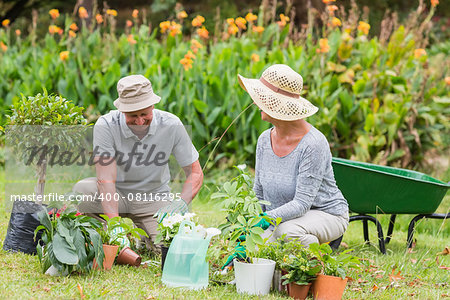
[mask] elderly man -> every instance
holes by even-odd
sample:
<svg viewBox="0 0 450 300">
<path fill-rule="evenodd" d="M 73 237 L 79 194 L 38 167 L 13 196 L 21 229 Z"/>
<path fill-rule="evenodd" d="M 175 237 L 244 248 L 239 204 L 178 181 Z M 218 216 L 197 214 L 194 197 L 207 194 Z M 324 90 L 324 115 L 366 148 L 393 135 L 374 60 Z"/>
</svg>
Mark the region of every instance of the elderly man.
<svg viewBox="0 0 450 300">
<path fill-rule="evenodd" d="M 150 81 L 142 75 L 130 75 L 119 80 L 117 87 L 119 97 L 114 103 L 116 109 L 99 118 L 94 127 L 94 149 L 93 156 L 95 164 L 97 177 L 86 178 L 78 182 L 73 188 L 74 192 L 93 196 L 94 201 L 83 201 L 79 207 L 81 211 L 96 216 L 102 212 L 109 217 L 121 216 L 131 218 L 136 226 L 143 229 L 154 242 L 157 231 L 157 225 L 167 213 L 184 213 L 188 211 L 188 205 L 199 191 L 203 180 L 203 173 L 198 160 L 199 156 L 179 118 L 168 112 L 162 111 L 154 108 L 161 98 L 154 93 Z M 170 177 L 169 166 L 169 157 L 171 153 L 187 175 L 181 193 L 171 193 L 169 186 Z M 147 239 L 147 246 L 153 245 Z M 158 215 L 158 219 L 153 218 Z"/>
</svg>

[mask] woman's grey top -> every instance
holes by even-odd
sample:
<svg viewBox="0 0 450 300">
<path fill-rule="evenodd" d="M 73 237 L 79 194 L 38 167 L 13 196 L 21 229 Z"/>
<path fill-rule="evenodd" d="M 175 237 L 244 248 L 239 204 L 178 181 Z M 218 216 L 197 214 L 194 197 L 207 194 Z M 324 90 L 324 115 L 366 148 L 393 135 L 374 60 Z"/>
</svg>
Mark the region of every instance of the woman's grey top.
<svg viewBox="0 0 450 300">
<path fill-rule="evenodd" d="M 324 135 L 318 130 L 312 126 L 293 151 L 286 156 L 280 157 L 274 153 L 271 144 L 271 129 L 264 131 L 260 136 L 257 144 L 254 191 L 259 199 L 268 201 L 272 204 L 263 208 L 269 216 L 276 218 L 281 217 L 283 221 L 300 217 L 311 209 L 315 209 L 339 216 L 348 216 L 348 204 L 336 184 L 331 162 L 332 157 L 328 143 Z"/>
</svg>

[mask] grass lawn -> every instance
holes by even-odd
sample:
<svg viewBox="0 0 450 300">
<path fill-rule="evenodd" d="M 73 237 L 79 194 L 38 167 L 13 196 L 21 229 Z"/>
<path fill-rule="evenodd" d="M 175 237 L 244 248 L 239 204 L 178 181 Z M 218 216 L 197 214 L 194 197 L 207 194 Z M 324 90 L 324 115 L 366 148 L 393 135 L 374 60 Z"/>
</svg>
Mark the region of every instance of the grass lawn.
<svg viewBox="0 0 450 300">
<path fill-rule="evenodd" d="M 436 220 L 422 220 L 417 223 L 415 237 L 417 241 L 413 251 L 407 251 L 406 246 L 407 226 L 413 215 L 400 215 L 397 219 L 392 240 L 387 246 L 387 255 L 383 255 L 377 250 L 376 231 L 374 225 L 369 225 L 370 237 L 373 245 L 364 245 L 361 222 L 352 222 L 344 236 L 342 249 L 348 248 L 355 249 L 354 254 L 363 258 L 361 270 L 350 272 L 349 276 L 353 279 L 347 286 L 343 299 L 438 299 L 450 297 L 450 270 L 439 266 L 450 267 L 450 255 L 436 255 L 450 245 L 450 221 Z M 161 273 L 159 267 L 138 268 L 121 266 L 114 266 L 112 270 L 107 272 L 95 271 L 88 275 L 65 277 L 52 277 L 41 274 L 37 257 L 21 254 L 10 254 L 0 250 L 0 299 L 11 298 L 59 298 L 64 299 L 83 298 L 122 298 L 155 299 L 243 299 L 249 298 L 236 293 L 234 286 L 211 286 L 201 291 L 187 291 L 167 288 L 161 284 Z M 217 203 L 208 202 L 209 189 L 205 187 L 193 206 L 193 211 L 199 215 L 200 223 L 209 226 L 218 225 L 225 215 L 220 211 Z M 4 209 L 4 202 L 1 200 L 0 219 L 0 244 L 2 244 L 7 230 L 9 215 Z M 204 178 L 211 183 L 221 183 L 224 178 L 229 179 L 233 174 L 225 172 L 212 178 Z M 442 202 L 437 212 L 448 213 L 450 209 L 450 193 Z M 388 216 L 378 216 L 386 233 L 389 220 Z M 272 293 L 264 299 L 280 299 L 288 296 L 278 293 Z M 0 174 L 0 189 L 4 192 L 4 170 Z M 4 197 L 3 192 L 0 197 Z"/>
</svg>

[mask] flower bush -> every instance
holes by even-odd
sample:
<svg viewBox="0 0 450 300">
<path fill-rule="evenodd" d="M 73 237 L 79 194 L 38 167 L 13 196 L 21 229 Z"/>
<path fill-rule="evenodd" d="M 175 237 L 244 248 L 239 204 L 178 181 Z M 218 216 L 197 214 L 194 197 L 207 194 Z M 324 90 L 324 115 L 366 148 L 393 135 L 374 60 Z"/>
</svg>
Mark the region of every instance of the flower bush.
<svg viewBox="0 0 450 300">
<path fill-rule="evenodd" d="M 309 245 L 309 249 L 320 262 L 322 266 L 321 271 L 322 274 L 340 277 L 343 279 L 346 277 L 346 274 L 349 269 L 360 269 L 360 259 L 356 256 L 349 254 L 354 250 L 348 249 L 340 253 L 333 255 L 331 247 L 327 244 L 322 244 L 314 243 Z"/>
<path fill-rule="evenodd" d="M 155 243 L 157 244 L 161 243 L 168 248 L 173 239 L 178 232 L 181 224 L 184 220 L 196 223 L 195 222 L 195 213 L 187 213 L 183 215 L 179 214 L 172 214 L 165 217 L 162 222 L 158 224 L 158 233 L 156 237 Z M 196 225 L 194 229 L 197 233 L 202 234 L 206 234 L 205 228 L 201 225 Z M 186 227 L 182 230 L 185 230 L 185 233 L 189 233 L 191 229 Z"/>
<path fill-rule="evenodd" d="M 290 255 L 286 257 L 281 266 L 282 270 L 288 273 L 282 276 L 284 286 L 285 285 L 291 283 L 295 283 L 299 285 L 305 285 L 311 282 L 315 279 L 317 274 L 322 270 L 322 266 L 319 260 L 312 253 L 308 248 L 303 248 L 294 255 Z"/>
</svg>

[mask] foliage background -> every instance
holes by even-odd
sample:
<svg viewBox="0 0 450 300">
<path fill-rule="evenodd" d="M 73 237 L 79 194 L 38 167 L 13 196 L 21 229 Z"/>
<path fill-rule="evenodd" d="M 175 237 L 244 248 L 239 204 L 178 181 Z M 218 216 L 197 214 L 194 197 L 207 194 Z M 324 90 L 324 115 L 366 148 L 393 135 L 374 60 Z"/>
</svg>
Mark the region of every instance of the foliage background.
<svg viewBox="0 0 450 300">
<path fill-rule="evenodd" d="M 248 30 L 242 29 L 234 36 L 227 37 L 228 24 L 221 16 L 207 18 L 205 23 L 209 32 L 209 38 L 200 37 L 191 23 L 196 13 L 191 14 L 186 20 L 176 19 L 176 13 L 184 8 L 179 5 L 168 13 L 168 19 L 182 23 L 181 34 L 171 35 L 160 31 L 157 23 L 151 22 L 142 10 L 137 19 L 131 18 L 131 10 L 123 19 L 103 13 L 105 23 L 98 25 L 68 14 L 52 20 L 46 11 L 36 14 L 28 29 L 22 28 L 20 19 L 12 26 L 0 29 L 0 40 L 8 49 L 0 52 L 1 67 L 0 76 L 5 79 L 0 82 L 1 116 L 3 122 L 9 106 L 20 99 L 20 94 L 33 95 L 45 88 L 50 92 L 59 93 L 87 109 L 86 114 L 91 122 L 114 107 L 111 102 L 117 97 L 116 86 L 118 79 L 132 73 L 140 73 L 151 79 L 155 90 L 163 99 L 158 107 L 172 112 L 194 128 L 192 141 L 201 152 L 202 164 L 211 155 L 216 162 L 225 157 L 232 163 L 245 161 L 252 164 L 257 136 L 270 125 L 260 120 L 259 111 L 253 107 L 239 117 L 224 136 L 216 151 L 212 151 L 218 140 L 236 117 L 251 103 L 249 96 L 238 86 L 236 74 L 257 78 L 265 68 L 276 63 L 288 64 L 304 77 L 304 96 L 320 108 L 319 112 L 308 120 L 327 136 L 334 155 L 359 160 L 412 168 L 427 168 L 424 159 L 431 149 L 437 157 L 449 149 L 449 86 L 445 80 L 449 73 L 449 61 L 445 60 L 450 48 L 449 41 L 430 43 L 430 38 L 434 33 L 431 19 L 436 9 L 425 2 L 401 22 L 394 16 L 387 15 L 382 26 L 375 27 L 367 34 L 358 28 L 359 21 L 364 20 L 370 23 L 370 11 L 353 3 L 349 9 L 342 9 L 336 12 L 342 23 L 339 27 L 330 25 L 332 18 L 321 5 L 322 10 L 310 8 L 305 27 L 292 21 L 281 27 L 276 22 L 281 18 L 275 13 L 282 12 L 295 18 L 297 9 L 294 2 L 272 4 L 263 0 L 259 7 L 257 24 L 265 28 L 263 33 L 254 33 L 248 23 Z M 191 38 L 195 38 L 203 45 L 187 69 L 179 61 L 194 47 Z M 61 35 L 47 33 L 47 27 L 54 24 L 64 29 Z M 74 21 L 79 29 L 74 38 L 68 35 L 70 26 Z M 125 19 L 133 20 L 133 27 L 122 26 Z M 18 37 L 13 31 L 20 27 L 25 33 Z M 425 55 L 416 55 L 416 49 L 426 49 Z M 157 10 L 161 2 L 155 1 L 150 9 Z M 61 59 L 60 54 L 67 50 L 67 59 Z M 326 47 L 319 43 L 320 38 L 326 40 Z"/>
</svg>

